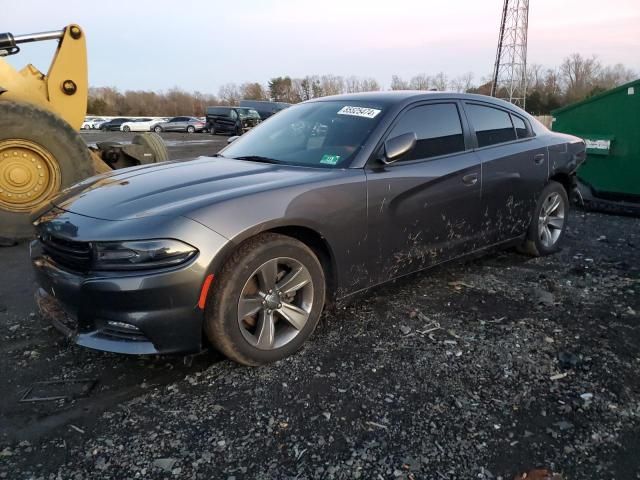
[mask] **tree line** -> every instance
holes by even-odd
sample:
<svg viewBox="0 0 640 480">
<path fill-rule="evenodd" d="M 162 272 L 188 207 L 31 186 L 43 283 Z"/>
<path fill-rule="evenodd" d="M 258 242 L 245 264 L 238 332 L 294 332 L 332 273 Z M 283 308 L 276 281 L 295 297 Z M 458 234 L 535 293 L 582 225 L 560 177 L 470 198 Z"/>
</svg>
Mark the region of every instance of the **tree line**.
<svg viewBox="0 0 640 480">
<path fill-rule="evenodd" d="M 88 113 L 96 115 L 163 116 L 190 115 L 203 117 L 207 106 L 222 105 L 236 105 L 242 100 L 266 100 L 293 103 L 330 95 L 383 90 L 376 79 L 367 77 L 328 75 L 310 75 L 300 78 L 282 76 L 271 78 L 265 85 L 259 82 L 229 83 L 220 87 L 217 95 L 195 92 L 187 92 L 177 87 L 164 92 L 129 90 L 122 92 L 113 87 L 92 87 L 89 91 Z M 537 64 L 528 65 L 526 109 L 532 114 L 541 115 L 547 114 L 552 110 L 597 94 L 634 79 L 638 74 L 621 64 L 603 65 L 595 56 L 587 57 L 575 53 L 565 58 L 559 66 L 550 68 Z M 471 72 L 450 79 L 443 71 L 433 75 L 419 74 L 407 79 L 393 74 L 390 84 L 390 90 L 435 90 L 490 94 L 491 88 L 491 75 L 481 78 L 478 83 Z"/>
</svg>

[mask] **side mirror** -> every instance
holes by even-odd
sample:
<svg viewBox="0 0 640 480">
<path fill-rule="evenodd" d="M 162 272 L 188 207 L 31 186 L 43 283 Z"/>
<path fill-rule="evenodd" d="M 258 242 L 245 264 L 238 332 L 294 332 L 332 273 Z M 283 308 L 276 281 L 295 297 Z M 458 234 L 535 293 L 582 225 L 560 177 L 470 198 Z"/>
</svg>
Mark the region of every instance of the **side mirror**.
<svg viewBox="0 0 640 480">
<path fill-rule="evenodd" d="M 239 136 L 235 135 L 236 136 L 232 136 L 228 138 L 227 143 L 228 144 L 232 143 L 233 142 L 239 138 L 240 138 Z"/>
<path fill-rule="evenodd" d="M 382 163 L 388 164 L 392 163 L 400 157 L 413 149 L 417 142 L 417 137 L 414 132 L 410 132 L 392 138 L 385 141 L 384 146 L 384 155 L 381 159 Z"/>
</svg>

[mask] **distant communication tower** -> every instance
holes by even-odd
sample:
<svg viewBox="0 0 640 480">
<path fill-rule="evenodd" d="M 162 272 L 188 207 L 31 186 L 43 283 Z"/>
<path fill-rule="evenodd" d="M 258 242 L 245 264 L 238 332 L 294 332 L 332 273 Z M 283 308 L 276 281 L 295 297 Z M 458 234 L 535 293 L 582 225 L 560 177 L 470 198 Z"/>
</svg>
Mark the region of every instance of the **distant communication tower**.
<svg viewBox="0 0 640 480">
<path fill-rule="evenodd" d="M 526 79 L 527 36 L 528 22 L 529 0 L 504 0 L 500 30 L 495 62 L 491 92 L 492 96 L 502 98 L 524 108 L 526 97 Z"/>
</svg>

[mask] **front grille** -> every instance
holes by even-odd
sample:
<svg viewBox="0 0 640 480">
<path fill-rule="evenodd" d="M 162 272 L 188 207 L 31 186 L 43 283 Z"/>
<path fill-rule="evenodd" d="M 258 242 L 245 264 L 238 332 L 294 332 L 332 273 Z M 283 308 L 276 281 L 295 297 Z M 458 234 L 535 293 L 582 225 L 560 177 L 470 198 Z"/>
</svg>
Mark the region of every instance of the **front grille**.
<svg viewBox="0 0 640 480">
<path fill-rule="evenodd" d="M 44 252 L 54 261 L 58 264 L 69 269 L 79 271 L 88 271 L 91 265 L 92 255 L 91 245 L 87 242 L 80 242 L 63 239 L 46 233 L 40 236 L 40 240 L 42 244 Z"/>
</svg>

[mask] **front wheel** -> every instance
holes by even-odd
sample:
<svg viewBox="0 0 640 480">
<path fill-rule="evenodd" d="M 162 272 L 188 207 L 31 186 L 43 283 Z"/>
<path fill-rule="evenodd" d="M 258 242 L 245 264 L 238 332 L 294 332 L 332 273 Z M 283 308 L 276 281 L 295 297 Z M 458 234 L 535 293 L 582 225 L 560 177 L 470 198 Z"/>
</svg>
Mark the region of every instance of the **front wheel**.
<svg viewBox="0 0 640 480">
<path fill-rule="evenodd" d="M 191 126 L 188 126 L 186 130 L 186 131 L 188 131 L 186 132 L 191 134 L 195 132 L 195 127 Z"/>
<path fill-rule="evenodd" d="M 125 126 L 122 128 L 124 132 L 130 132 L 131 130 L 132 129 L 128 126 Z"/>
<path fill-rule="evenodd" d="M 154 132 L 157 133 L 161 133 L 163 131 L 161 127 L 159 126 L 155 126 L 153 129 Z"/>
<path fill-rule="evenodd" d="M 544 188 L 537 202 L 535 211 L 527 235 L 525 242 L 521 248 L 524 252 L 534 256 L 544 256 L 557 251 L 564 236 L 566 229 L 569 211 L 569 202 L 567 194 L 563 186 L 558 182 L 550 181 L 548 185 Z"/>
<path fill-rule="evenodd" d="M 254 366 L 279 360 L 297 352 L 315 329 L 324 306 L 325 296 L 325 276 L 318 258 L 305 244 L 293 238 L 273 233 L 264 233 L 241 244 L 222 269 L 207 300 L 205 315 L 205 330 L 208 338 L 215 347 L 229 358 L 239 363 Z"/>
</svg>

